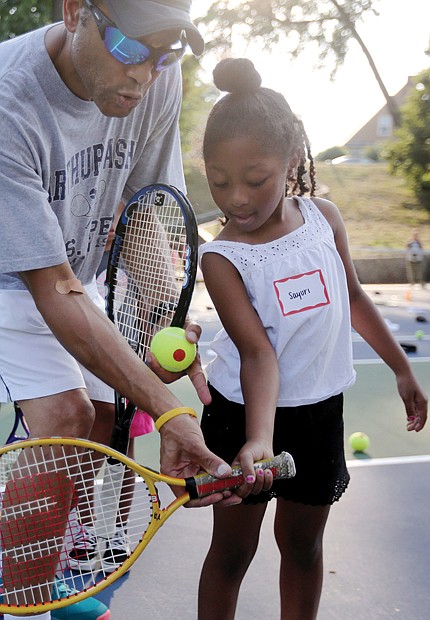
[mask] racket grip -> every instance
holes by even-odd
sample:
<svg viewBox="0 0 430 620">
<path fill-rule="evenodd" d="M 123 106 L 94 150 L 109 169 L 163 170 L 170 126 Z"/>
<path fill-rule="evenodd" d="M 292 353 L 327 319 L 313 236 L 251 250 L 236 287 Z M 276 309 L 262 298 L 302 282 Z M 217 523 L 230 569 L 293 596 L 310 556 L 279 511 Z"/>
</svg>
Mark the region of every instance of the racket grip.
<svg viewBox="0 0 430 620">
<path fill-rule="evenodd" d="M 239 488 L 244 482 L 243 474 L 240 466 L 232 467 L 232 475 L 227 478 L 219 479 L 209 474 L 201 474 L 194 477 L 191 477 L 186 480 L 186 487 L 191 499 L 195 499 L 209 495 L 222 490 Z M 294 461 L 292 456 L 288 452 L 283 452 L 272 459 L 267 459 L 254 464 L 255 469 L 271 470 L 274 479 L 286 479 L 295 476 L 296 470 Z"/>
</svg>

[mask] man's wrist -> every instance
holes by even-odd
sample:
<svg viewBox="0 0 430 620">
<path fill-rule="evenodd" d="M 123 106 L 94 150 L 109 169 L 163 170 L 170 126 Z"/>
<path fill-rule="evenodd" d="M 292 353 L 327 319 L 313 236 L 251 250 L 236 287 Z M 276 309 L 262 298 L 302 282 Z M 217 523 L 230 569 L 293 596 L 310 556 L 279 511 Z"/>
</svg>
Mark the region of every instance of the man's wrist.
<svg viewBox="0 0 430 620">
<path fill-rule="evenodd" d="M 193 408 L 183 406 L 185 407 L 178 407 L 170 410 L 160 416 L 155 422 L 155 426 L 158 431 L 160 431 L 161 427 L 167 422 L 174 417 L 180 415 L 187 414 L 193 417 L 197 417 L 197 415 Z"/>
</svg>

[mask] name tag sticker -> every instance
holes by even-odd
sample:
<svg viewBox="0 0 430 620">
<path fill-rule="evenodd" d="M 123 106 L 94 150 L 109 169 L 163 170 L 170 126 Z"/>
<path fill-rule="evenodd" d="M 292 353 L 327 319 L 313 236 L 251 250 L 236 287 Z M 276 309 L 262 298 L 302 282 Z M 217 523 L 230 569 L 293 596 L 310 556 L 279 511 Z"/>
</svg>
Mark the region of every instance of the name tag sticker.
<svg viewBox="0 0 430 620">
<path fill-rule="evenodd" d="M 282 313 L 285 316 L 309 310 L 330 304 L 330 301 L 322 272 L 320 269 L 283 279 L 274 281 L 275 290 Z"/>
</svg>

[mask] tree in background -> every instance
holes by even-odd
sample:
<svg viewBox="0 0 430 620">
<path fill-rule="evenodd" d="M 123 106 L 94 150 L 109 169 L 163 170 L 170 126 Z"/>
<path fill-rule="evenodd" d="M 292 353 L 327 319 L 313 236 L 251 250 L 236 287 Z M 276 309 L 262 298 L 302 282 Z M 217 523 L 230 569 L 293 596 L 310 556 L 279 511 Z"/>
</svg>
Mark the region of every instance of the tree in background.
<svg viewBox="0 0 430 620">
<path fill-rule="evenodd" d="M 182 143 L 182 149 L 185 168 L 188 162 L 192 163 L 196 158 L 199 159 L 200 155 L 201 146 L 198 142 L 199 136 L 202 136 L 203 129 L 207 116 L 217 97 L 218 91 L 212 86 L 205 83 L 200 77 L 201 66 L 198 60 L 192 55 L 187 55 L 182 62 L 183 88 L 183 100 L 181 109 L 180 124 Z"/>
<path fill-rule="evenodd" d="M 345 0 L 341 3 L 337 0 L 247 0 L 243 2 L 239 0 L 216 0 L 199 22 L 206 25 L 210 39 L 207 44 L 208 49 L 214 48 L 227 50 L 231 45 L 234 28 L 248 41 L 260 38 L 265 48 L 269 48 L 283 40 L 289 45 L 290 55 L 294 60 L 309 44 L 317 44 L 319 51 L 319 65 L 332 64 L 332 79 L 348 53 L 348 46 L 351 39 L 357 42 L 364 54 L 383 94 L 393 118 L 396 127 L 399 123 L 399 113 L 397 104 L 387 91 L 371 55 L 357 29 L 357 23 L 368 13 L 378 14 L 373 5 L 379 0 Z"/>
<path fill-rule="evenodd" d="M 53 0 L 0 0 L 0 41 L 6 40 L 42 26 L 52 21 L 53 11 Z"/>
<path fill-rule="evenodd" d="M 201 152 L 202 148 L 201 142 L 207 117 L 219 93 L 213 85 L 206 84 L 200 77 L 201 67 L 199 62 L 193 55 L 187 55 L 182 62 L 183 88 L 183 98 L 180 119 L 180 126 L 184 169 L 187 186 L 187 192 L 199 219 L 204 214 L 211 212 L 219 213 L 209 193 L 203 167 Z"/>
<path fill-rule="evenodd" d="M 406 103 L 401 110 L 401 127 L 395 131 L 395 139 L 386 146 L 383 155 L 389 164 L 390 170 L 393 174 L 399 174 L 404 177 L 410 187 L 423 206 L 430 211 L 430 68 L 422 72 L 415 78 L 416 86 L 411 92 Z"/>
<path fill-rule="evenodd" d="M 61 21 L 63 18 L 63 0 L 52 0 L 52 21 Z"/>
<path fill-rule="evenodd" d="M 332 160 L 336 158 L 341 156 L 346 155 L 347 152 L 345 148 L 338 146 L 334 146 L 326 149 L 319 153 L 315 158 L 318 161 L 325 161 Z"/>
</svg>

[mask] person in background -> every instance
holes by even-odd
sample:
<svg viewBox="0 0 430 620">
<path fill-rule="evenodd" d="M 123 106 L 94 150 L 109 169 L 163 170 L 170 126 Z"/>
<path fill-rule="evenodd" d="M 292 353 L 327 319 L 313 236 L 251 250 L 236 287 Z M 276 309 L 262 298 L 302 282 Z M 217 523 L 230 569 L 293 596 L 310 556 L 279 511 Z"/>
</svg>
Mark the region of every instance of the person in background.
<svg viewBox="0 0 430 620">
<path fill-rule="evenodd" d="M 413 232 L 412 236 L 406 245 L 406 267 L 408 279 L 411 286 L 418 285 L 425 286 L 424 275 L 424 266 L 425 262 L 424 258 L 424 249 L 420 240 L 418 231 L 416 228 Z"/>
<path fill-rule="evenodd" d="M 351 324 L 393 371 L 405 410 L 407 431 L 421 431 L 427 420 L 427 399 L 414 376 L 409 360 L 388 329 L 380 313 L 360 286 L 349 251 L 345 227 L 339 211 L 331 201 L 315 197 L 315 170 L 308 139 L 303 126 L 281 94 L 261 86 L 261 77 L 248 59 L 225 59 L 213 70 L 216 88 L 228 93 L 216 103 L 208 118 L 203 143 L 203 154 L 210 193 L 225 217 L 225 224 L 215 241 L 200 245 L 200 261 L 206 285 L 223 325 L 210 347 L 216 354 L 206 369 L 213 401 L 204 407 L 201 425 L 208 446 L 229 463 L 239 463 L 246 471 L 252 462 L 286 451 L 294 457 L 298 474 L 293 479 L 275 480 L 270 490 L 259 493 L 257 486 L 241 489 L 243 503 L 226 509 L 214 505 L 212 541 L 202 569 L 199 587 L 198 620 L 233 620 L 241 583 L 257 549 L 261 525 L 269 500 L 276 498 L 274 533 L 280 553 L 280 614 L 268 614 L 285 620 L 316 620 L 323 581 L 323 535 L 331 505 L 340 499 L 350 482 L 344 454 L 343 392 L 356 381 L 352 355 Z M 261 585 L 264 589 L 266 565 L 261 572 Z"/>
</svg>

